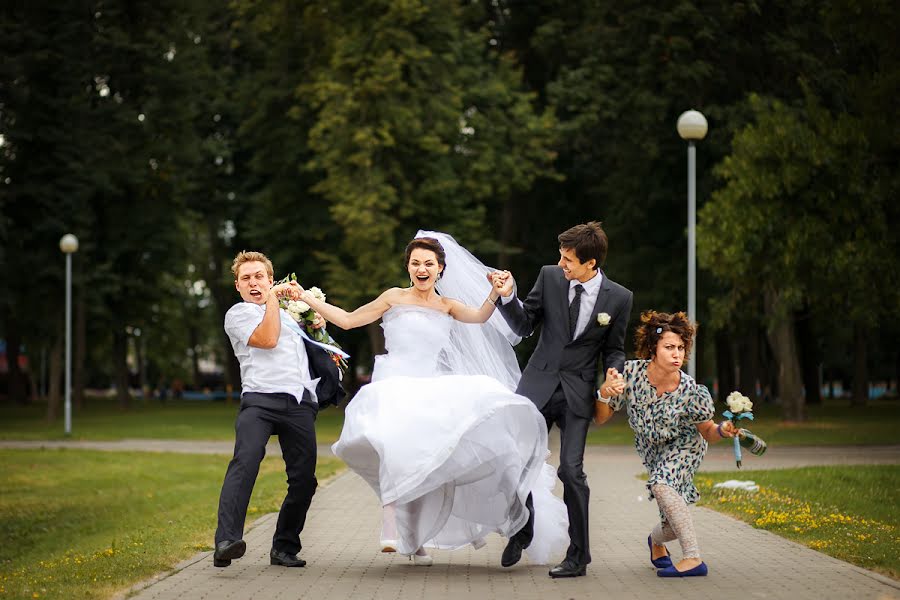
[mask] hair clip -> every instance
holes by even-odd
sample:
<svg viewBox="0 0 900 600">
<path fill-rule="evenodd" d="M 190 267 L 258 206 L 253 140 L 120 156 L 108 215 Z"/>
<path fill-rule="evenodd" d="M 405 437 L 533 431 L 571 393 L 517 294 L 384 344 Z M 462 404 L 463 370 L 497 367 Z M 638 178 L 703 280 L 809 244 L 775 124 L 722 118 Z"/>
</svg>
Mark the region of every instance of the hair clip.
<svg viewBox="0 0 900 600">
<path fill-rule="evenodd" d="M 658 334 L 662 333 L 663 329 L 662 327 L 657 327 L 656 329 L 656 333 Z"/>
</svg>

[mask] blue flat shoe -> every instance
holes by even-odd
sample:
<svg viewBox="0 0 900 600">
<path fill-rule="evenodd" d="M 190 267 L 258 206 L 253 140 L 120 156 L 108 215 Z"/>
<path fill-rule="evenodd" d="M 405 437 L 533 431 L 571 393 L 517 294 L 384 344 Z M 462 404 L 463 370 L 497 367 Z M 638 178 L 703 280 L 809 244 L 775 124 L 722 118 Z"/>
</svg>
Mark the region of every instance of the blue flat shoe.
<svg viewBox="0 0 900 600">
<path fill-rule="evenodd" d="M 660 577 L 683 577 L 706 576 L 708 573 L 708 569 L 704 562 L 701 562 L 698 566 L 683 572 L 677 570 L 674 565 L 657 571 L 657 575 Z"/>
<path fill-rule="evenodd" d="M 668 555 L 654 559 L 652 557 L 652 545 L 651 536 L 648 536 L 648 547 L 650 547 L 651 553 L 651 562 L 656 569 L 661 569 L 674 566 Z"/>
</svg>

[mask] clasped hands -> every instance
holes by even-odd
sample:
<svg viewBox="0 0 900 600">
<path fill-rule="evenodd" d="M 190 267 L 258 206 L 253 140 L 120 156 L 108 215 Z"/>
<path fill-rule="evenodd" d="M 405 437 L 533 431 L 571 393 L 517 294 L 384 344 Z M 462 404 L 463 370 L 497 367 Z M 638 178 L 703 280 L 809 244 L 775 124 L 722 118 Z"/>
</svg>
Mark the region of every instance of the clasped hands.
<svg viewBox="0 0 900 600">
<path fill-rule="evenodd" d="M 606 399 L 609 399 L 623 393 L 625 388 L 625 379 L 623 374 L 619 373 L 617 369 L 612 367 L 607 369 L 605 382 L 600 387 L 599 392 L 600 396 Z"/>
<path fill-rule="evenodd" d="M 511 273 L 506 270 L 496 270 L 487 274 L 486 276 L 488 280 L 499 295 L 504 297 L 508 297 L 512 294 L 515 287 L 515 281 Z"/>
<path fill-rule="evenodd" d="M 276 298 L 287 298 L 291 300 L 304 301 L 309 305 L 308 298 L 312 297 L 306 290 L 295 281 L 291 281 L 278 284 L 269 289 L 269 293 L 274 294 Z M 316 319 L 309 325 L 314 329 L 320 329 L 326 325 L 325 319 L 317 312 L 315 312 Z"/>
</svg>

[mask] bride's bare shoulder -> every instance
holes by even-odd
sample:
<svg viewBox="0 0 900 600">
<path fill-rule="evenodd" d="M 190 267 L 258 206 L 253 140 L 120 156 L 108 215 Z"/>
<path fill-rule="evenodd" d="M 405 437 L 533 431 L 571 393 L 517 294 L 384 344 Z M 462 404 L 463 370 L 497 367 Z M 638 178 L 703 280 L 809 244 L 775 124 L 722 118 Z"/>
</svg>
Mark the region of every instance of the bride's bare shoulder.
<svg viewBox="0 0 900 600">
<path fill-rule="evenodd" d="M 405 289 L 398 287 L 386 289 L 380 297 L 392 305 L 394 304 L 406 302 L 407 291 Z"/>
</svg>

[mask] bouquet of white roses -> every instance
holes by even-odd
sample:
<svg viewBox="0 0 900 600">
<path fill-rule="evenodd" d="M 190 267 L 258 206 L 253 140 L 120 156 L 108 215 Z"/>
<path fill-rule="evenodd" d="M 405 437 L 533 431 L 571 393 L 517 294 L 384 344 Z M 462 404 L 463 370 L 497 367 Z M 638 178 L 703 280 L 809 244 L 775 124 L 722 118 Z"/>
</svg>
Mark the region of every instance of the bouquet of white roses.
<svg viewBox="0 0 900 600">
<path fill-rule="evenodd" d="M 738 431 L 738 435 L 733 438 L 734 452 L 737 467 L 741 468 L 742 464 L 741 445 L 742 438 L 740 434 L 747 431 L 738 428 L 738 421 L 742 419 L 754 420 L 754 417 L 752 412 L 753 404 L 748 397 L 734 390 L 726 399 L 726 403 L 730 409 L 723 412 L 723 416 L 732 421 Z M 765 451 L 764 446 L 763 449 L 761 453 Z"/>
<path fill-rule="evenodd" d="M 313 328 L 314 323 L 317 319 L 317 314 L 306 302 L 284 298 L 279 298 L 279 306 L 287 311 L 290 317 L 300 325 L 311 339 L 341 349 L 341 347 L 324 328 Z M 343 373 L 349 367 L 343 357 L 333 353 L 329 353 L 335 363 Z M 317 287 L 311 287 L 306 290 L 317 299 L 324 302 L 327 296 Z M 292 281 L 296 283 L 297 279 L 295 272 L 276 282 L 276 285 Z"/>
</svg>

